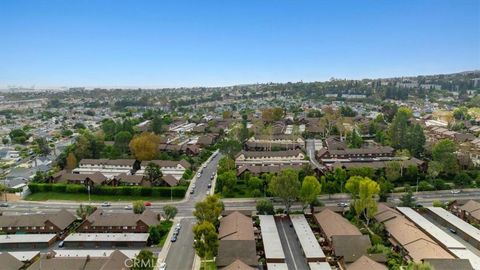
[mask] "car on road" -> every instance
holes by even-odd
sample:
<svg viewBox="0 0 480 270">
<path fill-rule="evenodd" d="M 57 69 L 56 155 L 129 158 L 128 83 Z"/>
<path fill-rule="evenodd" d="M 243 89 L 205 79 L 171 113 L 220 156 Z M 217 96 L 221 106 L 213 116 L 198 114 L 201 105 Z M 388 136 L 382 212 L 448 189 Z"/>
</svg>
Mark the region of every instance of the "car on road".
<svg viewBox="0 0 480 270">
<path fill-rule="evenodd" d="M 194 182 L 192 185 L 192 189 L 196 188 L 196 184 Z"/>
<path fill-rule="evenodd" d="M 201 177 L 201 172 L 200 172 L 198 173 L 197 174 L 197 178 Z"/>
<path fill-rule="evenodd" d="M 190 194 L 194 194 L 194 189 L 193 187 L 190 191 Z"/>
<path fill-rule="evenodd" d="M 8 207 L 9 206 L 8 203 L 4 202 L 5 203 L 1 203 L 0 206 L 1 207 Z"/>
<path fill-rule="evenodd" d="M 210 183 L 209 182 L 207 187 L 210 188 L 211 188 L 212 184 Z"/>
<path fill-rule="evenodd" d="M 171 242 L 176 242 L 177 238 L 178 237 L 174 234 L 171 239 Z"/>
<path fill-rule="evenodd" d="M 165 264 L 164 262 L 160 264 L 159 270 L 166 270 L 167 268 L 166 262 Z"/>
<path fill-rule="evenodd" d="M 450 191 L 452 195 L 453 194 L 457 194 L 461 193 L 461 190 L 455 189 L 454 189 Z"/>
<path fill-rule="evenodd" d="M 152 206 L 151 202 L 147 201 L 145 201 L 144 204 L 144 206 Z"/>
<path fill-rule="evenodd" d="M 345 202 L 341 202 L 337 203 L 337 206 L 342 207 L 348 207 L 349 205 L 349 203 Z"/>
<path fill-rule="evenodd" d="M 64 241 L 61 241 L 58 246 L 59 248 L 63 248 L 64 246 Z"/>
<path fill-rule="evenodd" d="M 215 158 L 217 156 L 218 152 L 214 152 L 216 153 L 213 153 L 212 157 Z"/>
<path fill-rule="evenodd" d="M 132 206 L 131 205 L 127 205 L 123 208 L 126 210 L 132 210 Z"/>
<path fill-rule="evenodd" d="M 176 228 L 180 229 L 181 228 L 181 224 L 179 223 L 177 223 L 175 227 Z"/>
<path fill-rule="evenodd" d="M 455 229 L 451 228 L 449 228 L 449 230 L 451 233 L 456 234 L 457 233 Z"/>
<path fill-rule="evenodd" d="M 110 207 L 111 205 L 111 203 L 109 202 L 103 202 L 101 206 L 104 207 Z"/>
<path fill-rule="evenodd" d="M 213 173 L 210 178 L 210 180 L 213 180 L 215 176 L 215 173 Z"/>
<path fill-rule="evenodd" d="M 206 193 L 207 196 L 210 195 L 210 190 L 207 190 Z"/>
</svg>

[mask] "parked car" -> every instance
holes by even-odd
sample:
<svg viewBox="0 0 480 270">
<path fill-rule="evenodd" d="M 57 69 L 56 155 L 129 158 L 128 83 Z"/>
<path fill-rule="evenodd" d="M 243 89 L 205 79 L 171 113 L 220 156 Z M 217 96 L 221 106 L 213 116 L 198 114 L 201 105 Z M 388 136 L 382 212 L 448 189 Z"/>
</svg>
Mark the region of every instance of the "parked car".
<svg viewBox="0 0 480 270">
<path fill-rule="evenodd" d="M 58 246 L 59 248 L 63 248 L 64 246 L 64 241 L 61 241 Z"/>
<path fill-rule="evenodd" d="M 109 202 L 103 202 L 102 205 L 102 207 L 110 207 L 111 205 L 111 203 Z"/>
<path fill-rule="evenodd" d="M 197 174 L 197 178 L 201 177 L 201 172 L 200 172 L 198 173 Z"/>
<path fill-rule="evenodd" d="M 457 233 L 455 229 L 451 228 L 449 228 L 449 230 L 451 233 L 456 234 Z"/>
<path fill-rule="evenodd" d="M 174 234 L 171 239 L 171 242 L 176 242 L 177 238 L 178 237 Z"/>
<path fill-rule="evenodd" d="M 343 207 L 347 207 L 350 205 L 346 202 L 341 202 L 336 204 L 338 205 L 336 206 Z"/>
<path fill-rule="evenodd" d="M 179 223 L 177 223 L 175 227 L 176 228 L 180 229 L 181 228 L 181 224 Z"/>
<path fill-rule="evenodd" d="M 190 194 L 194 194 L 194 190 L 193 187 L 190 191 Z"/>
<path fill-rule="evenodd" d="M 151 206 L 152 205 L 151 202 L 147 201 L 145 201 L 144 204 L 144 206 Z"/>
<path fill-rule="evenodd" d="M 450 191 L 452 195 L 453 194 L 457 194 L 461 193 L 461 190 L 455 189 L 454 189 Z"/>
<path fill-rule="evenodd" d="M 131 205 L 127 205 L 123 208 L 127 210 L 132 210 L 132 206 Z"/>
<path fill-rule="evenodd" d="M 160 266 L 159 270 L 166 270 L 167 268 L 165 267 L 167 267 L 166 263 L 161 263 Z"/>
<path fill-rule="evenodd" d="M 4 202 L 5 203 L 1 203 L 0 206 L 1 207 L 7 207 L 10 205 L 8 203 Z"/>
<path fill-rule="evenodd" d="M 207 187 L 210 188 L 211 188 L 212 184 L 210 183 L 209 182 Z"/>
<path fill-rule="evenodd" d="M 213 180 L 215 175 L 216 174 L 212 174 L 210 178 L 210 180 Z"/>
</svg>

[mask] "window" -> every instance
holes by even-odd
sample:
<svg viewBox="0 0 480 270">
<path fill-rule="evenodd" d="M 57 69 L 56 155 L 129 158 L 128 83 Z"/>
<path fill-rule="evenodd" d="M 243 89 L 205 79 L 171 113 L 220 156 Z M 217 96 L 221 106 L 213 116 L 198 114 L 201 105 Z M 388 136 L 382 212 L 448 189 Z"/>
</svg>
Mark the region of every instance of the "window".
<svg viewBox="0 0 480 270">
<path fill-rule="evenodd" d="M 12 227 L 8 227 L 8 230 L 12 230 Z"/>
<path fill-rule="evenodd" d="M 55 228 L 52 226 L 50 226 L 50 230 L 53 230 Z M 87 228 L 89 227 L 87 226 L 86 226 Z"/>
<path fill-rule="evenodd" d="M 126 229 L 124 230 L 128 229 L 128 226 L 124 226 L 123 229 Z"/>
<path fill-rule="evenodd" d="M 46 228 L 43 226 L 39 228 L 41 229 L 39 230 L 44 230 Z"/>
<path fill-rule="evenodd" d="M 84 229 L 88 229 L 89 227 L 88 226 L 84 226 Z"/>
<path fill-rule="evenodd" d="M 34 226 L 33 225 L 32 230 L 36 230 L 36 227 Z"/>
</svg>

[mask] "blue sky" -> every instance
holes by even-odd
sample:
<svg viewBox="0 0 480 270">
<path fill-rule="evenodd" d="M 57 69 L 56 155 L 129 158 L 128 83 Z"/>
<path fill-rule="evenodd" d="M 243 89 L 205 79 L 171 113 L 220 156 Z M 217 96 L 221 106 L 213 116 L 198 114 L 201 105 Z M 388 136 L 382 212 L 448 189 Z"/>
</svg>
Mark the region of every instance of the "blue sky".
<svg viewBox="0 0 480 270">
<path fill-rule="evenodd" d="M 445 73 L 476 69 L 480 69 L 480 0 L 404 0 L 400 1 L 380 0 L 325 1 L 279 0 L 182 1 L 104 0 L 49 1 L 1 0 L 0 5 L 0 88 L 9 85 L 38 86 L 153 86 L 160 87 L 183 86 L 211 86 L 263 82 L 312 81 L 335 78 L 369 78 L 424 74 Z"/>
</svg>

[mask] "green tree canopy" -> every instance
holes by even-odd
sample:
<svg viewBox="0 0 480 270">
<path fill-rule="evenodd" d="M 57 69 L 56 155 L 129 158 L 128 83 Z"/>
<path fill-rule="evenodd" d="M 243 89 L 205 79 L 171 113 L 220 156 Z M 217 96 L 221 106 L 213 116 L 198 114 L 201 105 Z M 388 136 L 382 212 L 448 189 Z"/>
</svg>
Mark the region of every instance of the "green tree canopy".
<svg viewBox="0 0 480 270">
<path fill-rule="evenodd" d="M 280 198 L 283 202 L 285 206 L 285 209 L 288 213 L 292 204 L 297 198 L 299 194 L 300 188 L 300 182 L 298 178 L 298 172 L 291 169 L 287 169 L 282 171 L 277 175 L 272 178 L 269 184 L 269 189 L 271 193 L 275 196 Z"/>
</svg>

